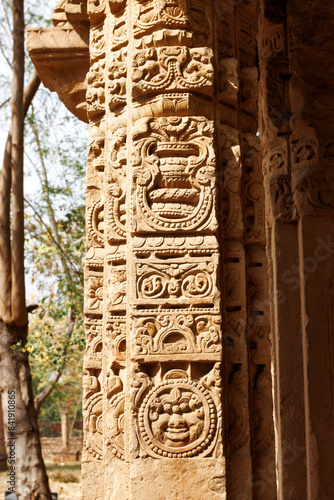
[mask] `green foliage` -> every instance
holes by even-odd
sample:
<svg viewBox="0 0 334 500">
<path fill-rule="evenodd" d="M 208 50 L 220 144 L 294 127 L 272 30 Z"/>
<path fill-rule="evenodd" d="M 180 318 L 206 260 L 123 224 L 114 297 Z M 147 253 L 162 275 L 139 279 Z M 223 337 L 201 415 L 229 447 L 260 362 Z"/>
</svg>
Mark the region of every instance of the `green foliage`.
<svg viewBox="0 0 334 500">
<path fill-rule="evenodd" d="M 85 248 L 85 232 L 84 228 L 85 212 L 84 185 L 87 137 L 87 128 L 68 112 L 57 96 L 41 86 L 28 112 L 25 124 L 25 200 L 26 254 L 25 265 L 27 277 L 28 303 L 38 303 L 38 308 L 30 318 L 28 344 L 15 347 L 29 351 L 35 395 L 39 394 L 50 382 L 55 371 L 62 373 L 59 383 L 55 384 L 52 392 L 41 411 L 41 419 L 59 419 L 59 408 L 67 404 L 73 414 L 81 392 L 82 361 L 84 346 L 83 310 L 83 268 Z M 0 0 L 0 61 L 5 69 L 0 76 L 0 108 L 2 115 L 1 128 L 8 133 L 10 113 L 10 92 L 12 49 L 11 18 L 12 1 Z M 50 5 L 40 0 L 25 0 L 26 26 L 49 26 L 52 11 L 57 1 Z M 33 65 L 26 54 L 26 82 L 33 71 Z"/>
</svg>

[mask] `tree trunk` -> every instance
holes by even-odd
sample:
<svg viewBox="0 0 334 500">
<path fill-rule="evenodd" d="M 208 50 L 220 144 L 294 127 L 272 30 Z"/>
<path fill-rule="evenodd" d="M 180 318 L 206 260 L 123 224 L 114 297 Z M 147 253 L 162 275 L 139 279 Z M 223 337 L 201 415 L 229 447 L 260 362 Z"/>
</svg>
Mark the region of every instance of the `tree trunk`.
<svg viewBox="0 0 334 500">
<path fill-rule="evenodd" d="M 18 500 L 50 500 L 51 496 L 44 464 L 41 453 L 39 432 L 36 413 L 34 405 L 28 353 L 12 348 L 13 340 L 26 337 L 28 327 L 9 326 L 0 320 L 0 363 L 2 403 L 6 435 L 8 457 L 10 466 L 15 467 L 15 478 L 13 484 L 9 483 L 6 488 L 14 487 Z"/>
<path fill-rule="evenodd" d="M 11 108 L 12 108 L 12 124 L 11 128 L 12 138 L 11 158 L 12 172 L 12 249 L 11 257 L 12 271 L 12 318 L 15 324 L 21 327 L 27 324 L 28 319 L 26 307 L 25 288 L 24 261 L 24 209 L 23 176 L 24 134 L 24 112 L 23 107 L 24 85 L 24 47 L 24 34 L 25 30 L 24 17 L 24 4 L 23 0 L 13 0 L 13 36 L 14 40 L 13 55 L 13 74 Z"/>
<path fill-rule="evenodd" d="M 24 0 L 13 0 L 13 30 L 14 48 L 12 94 L 11 100 L 12 114 L 12 123 L 7 141 L 0 183 L 0 387 L 4 420 L 5 435 L 11 475 L 6 489 L 16 492 L 17 500 L 52 500 L 41 450 L 37 416 L 34 403 L 28 353 L 12 347 L 20 340 L 23 347 L 27 341 L 28 317 L 25 294 L 24 255 L 24 204 L 23 181 L 24 116 L 39 85 L 39 76 L 34 73 L 25 95 L 24 90 Z M 12 225 L 9 221 L 12 213 Z"/>
</svg>

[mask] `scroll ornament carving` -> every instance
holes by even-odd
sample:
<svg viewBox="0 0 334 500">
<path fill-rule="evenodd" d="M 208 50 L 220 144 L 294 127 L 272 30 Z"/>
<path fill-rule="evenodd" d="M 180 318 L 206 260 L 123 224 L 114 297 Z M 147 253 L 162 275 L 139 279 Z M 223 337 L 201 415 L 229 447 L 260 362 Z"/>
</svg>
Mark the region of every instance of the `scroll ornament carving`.
<svg viewBox="0 0 334 500">
<path fill-rule="evenodd" d="M 214 266 L 212 262 L 191 263 L 190 264 L 180 262 L 169 264 L 141 264 L 137 265 L 137 294 L 138 298 L 151 300 L 165 298 L 176 299 L 180 297 L 193 299 L 207 297 L 213 294 L 215 290 L 214 275 Z"/>
<path fill-rule="evenodd" d="M 177 231 L 188 232 L 197 229 L 214 229 L 216 225 L 213 210 L 215 198 L 215 158 L 212 141 L 213 131 L 212 122 L 200 117 L 170 118 L 142 119 L 137 121 L 134 133 L 134 156 L 133 160 L 134 170 L 133 178 L 134 186 L 133 208 L 138 217 L 134 217 L 134 224 L 137 230 Z"/>
<path fill-rule="evenodd" d="M 108 402 L 106 416 L 107 425 L 105 431 L 105 442 L 115 456 L 124 461 L 124 431 L 125 409 L 125 395 L 123 391 L 123 383 L 121 379 L 117 374 L 120 371 L 116 369 L 116 365 L 113 364 L 107 374 L 106 381 L 106 394 Z"/>
<path fill-rule="evenodd" d="M 84 399 L 89 400 L 93 396 L 101 392 L 101 387 L 100 383 L 99 378 L 101 374 L 101 367 L 97 369 L 98 368 L 90 368 L 84 367 L 83 374 L 83 387 Z"/>
<path fill-rule="evenodd" d="M 296 196 L 296 203 L 300 212 L 308 212 L 316 209 L 321 211 L 324 210 L 326 211 L 334 209 L 334 167 L 329 167 L 313 171 L 306 176 L 296 185 L 296 192 L 299 196 Z M 300 199 L 301 195 L 304 199 Z"/>
<path fill-rule="evenodd" d="M 135 97 L 146 91 L 159 91 L 179 89 L 201 91 L 212 92 L 213 78 L 213 68 L 212 63 L 213 53 L 211 49 L 207 48 L 190 48 L 179 46 L 177 47 L 161 47 L 157 49 L 153 48 L 137 52 L 134 57 L 132 79 L 133 77 L 133 93 Z"/>
<path fill-rule="evenodd" d="M 93 394 L 86 402 L 84 406 L 85 416 L 86 414 L 85 423 L 85 449 L 92 454 L 95 459 L 102 460 L 103 456 L 103 411 L 102 394 L 100 391 L 99 393 Z"/>
<path fill-rule="evenodd" d="M 96 61 L 100 59 L 104 59 L 106 55 L 106 42 L 105 33 L 102 25 L 97 27 L 92 26 L 90 32 L 90 53 L 91 61 Z"/>
<path fill-rule="evenodd" d="M 94 244 L 99 247 L 103 247 L 105 240 L 105 209 L 104 202 L 101 198 L 96 201 L 91 203 L 91 207 L 87 211 L 86 229 L 89 236 Z M 102 195 L 99 192 L 98 198 Z"/>
<path fill-rule="evenodd" d="M 162 382 L 152 389 L 143 400 L 138 413 L 138 433 L 150 456 L 157 458 L 161 457 L 172 458 L 189 458 L 197 456 L 206 456 L 210 453 L 217 438 L 217 408 L 208 391 L 201 385 L 193 381 L 182 379 L 170 379 Z"/>
<path fill-rule="evenodd" d="M 140 0 L 136 0 L 134 7 L 134 37 L 140 38 L 154 28 L 185 29 L 192 31 L 198 45 L 206 45 L 204 37 L 210 36 L 210 21 L 211 16 L 210 8 L 205 4 L 196 0 L 150 0 L 144 3 Z"/>
<path fill-rule="evenodd" d="M 108 196 L 108 240 L 114 240 L 125 239 L 126 233 L 126 163 L 127 159 L 126 142 L 126 128 L 120 128 L 112 132 L 112 138 L 109 142 L 108 149 L 107 190 Z"/>
<path fill-rule="evenodd" d="M 114 396 L 109 402 L 108 412 L 109 422 L 108 428 L 106 432 L 106 444 L 114 455 L 121 460 L 125 460 L 124 451 L 124 436 L 125 404 L 125 397 L 123 393 Z"/>
<path fill-rule="evenodd" d="M 270 189 L 272 212 L 275 218 L 282 220 L 294 220 L 296 213 L 294 205 L 293 196 L 293 192 L 291 188 L 291 179 L 288 177 L 278 177 L 273 179 L 271 183 Z"/>
<path fill-rule="evenodd" d="M 151 354 L 162 354 L 213 353 L 221 353 L 222 349 L 221 341 L 222 337 L 220 326 L 220 318 L 217 316 L 196 316 L 183 314 L 179 315 L 161 314 L 156 317 L 152 316 L 144 319 L 137 320 L 134 337 L 135 345 L 135 352 L 142 355 Z"/>
<path fill-rule="evenodd" d="M 277 30 L 269 33 L 265 36 L 262 37 L 262 56 L 266 61 L 273 57 L 281 54 L 284 52 L 285 40 L 283 28 Z"/>
</svg>

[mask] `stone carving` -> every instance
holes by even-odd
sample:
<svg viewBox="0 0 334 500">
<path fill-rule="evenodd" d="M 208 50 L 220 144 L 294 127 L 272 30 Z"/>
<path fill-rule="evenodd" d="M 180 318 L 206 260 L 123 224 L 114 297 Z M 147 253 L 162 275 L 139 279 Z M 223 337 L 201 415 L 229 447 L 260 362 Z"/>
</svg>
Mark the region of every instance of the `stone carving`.
<svg viewBox="0 0 334 500">
<path fill-rule="evenodd" d="M 213 132 L 212 123 L 204 118 L 199 117 L 187 118 L 172 117 L 156 119 L 142 119 L 137 121 L 134 132 L 134 157 L 133 161 L 134 171 L 133 176 L 134 192 L 133 209 L 134 213 L 133 222 L 134 228 L 137 232 L 151 230 L 161 232 L 175 230 L 186 232 L 202 229 L 215 229 L 216 225 L 213 208 L 215 203 L 215 194 L 214 190 L 215 180 L 215 157 L 213 148 L 212 137 Z"/>
<path fill-rule="evenodd" d="M 104 245 L 105 237 L 105 210 L 104 201 L 101 194 L 100 190 L 92 190 L 92 188 L 88 194 L 87 192 L 87 199 L 91 198 L 92 200 L 90 208 L 87 210 L 86 221 L 86 226 L 87 232 L 94 246 L 101 247 Z"/>
<path fill-rule="evenodd" d="M 209 453 L 216 436 L 217 426 L 217 408 L 208 391 L 198 384 L 190 381 L 172 379 L 164 382 L 153 388 L 145 398 L 139 410 L 138 423 L 140 436 L 149 450 L 149 455 L 173 458 L 188 458 Z"/>
<path fill-rule="evenodd" d="M 265 256 L 262 162 L 257 129 L 258 62 L 256 43 L 257 2 L 213 2 L 194 0 L 63 0 L 56 8 L 55 21 L 66 43 L 74 42 L 73 31 L 85 41 L 87 65 L 81 87 L 91 137 L 88 149 L 87 186 L 87 251 L 85 282 L 85 318 L 87 341 L 84 364 L 84 499 L 123 498 L 180 498 L 224 500 L 226 496 L 251 498 L 253 494 L 245 485 L 265 466 L 259 460 L 271 453 L 271 396 L 265 376 L 270 361 Z M 272 122 L 266 133 L 273 138 L 276 124 L 281 137 L 266 146 L 263 164 L 267 197 L 271 195 L 273 216 L 290 221 L 301 203 L 310 198 L 331 203 L 330 177 L 326 176 L 327 190 L 317 171 L 321 188 L 313 190 L 313 176 L 322 155 L 331 156 L 332 146 L 316 140 L 312 134 L 296 135 L 287 142 L 286 131 L 299 120 L 288 113 L 277 117 L 274 112 L 284 97 L 282 81 L 288 86 L 289 76 L 279 28 L 272 26 L 266 40 L 258 47 L 265 52 L 269 72 L 265 75 Z M 178 481 L 178 468 L 195 481 Z M 260 413 L 258 421 L 248 413 L 253 407 Z M 173 487 L 165 488 L 165 477 Z"/>
<path fill-rule="evenodd" d="M 161 47 L 157 49 L 152 48 L 135 53 L 133 63 L 133 95 L 136 97 L 145 92 L 172 90 L 194 90 L 203 92 L 212 90 L 213 81 L 212 50 L 205 48 L 190 49 L 186 47 Z"/>
<path fill-rule="evenodd" d="M 173 1 L 165 0 L 158 2 L 154 0 L 143 2 L 136 0 L 134 8 L 135 13 L 134 20 L 134 34 L 135 38 L 141 38 L 151 31 L 163 28 L 176 29 L 180 30 L 185 29 L 190 29 L 198 45 L 206 45 L 204 37 L 208 37 L 210 33 L 210 10 L 207 5 L 197 0 L 177 0 Z"/>
<path fill-rule="evenodd" d="M 107 167 L 107 173 L 106 177 L 107 183 L 107 215 L 108 219 L 107 230 L 107 237 L 109 241 L 124 240 L 126 233 L 126 145 L 126 128 L 120 128 L 112 132 L 112 136 L 108 142 Z"/>
<path fill-rule="evenodd" d="M 113 359 L 117 361 L 125 361 L 126 355 L 126 342 L 127 338 L 126 333 L 126 327 L 125 318 L 117 316 L 112 316 L 114 317 L 108 318 L 106 329 L 106 347 L 112 354 Z"/>
<path fill-rule="evenodd" d="M 93 457 L 97 460 L 102 460 L 103 456 L 103 415 L 102 392 L 94 394 L 85 402 L 84 409 L 87 415 L 85 429 L 85 449 L 92 454 Z"/>
<path fill-rule="evenodd" d="M 271 58 L 279 55 L 283 53 L 284 51 L 285 38 L 284 37 L 283 29 L 278 29 L 267 34 L 262 40 L 262 53 L 263 57 L 267 60 Z"/>
<path fill-rule="evenodd" d="M 113 266 L 110 270 L 108 274 L 107 289 L 107 304 L 108 310 L 122 310 L 125 308 L 126 294 L 126 273 L 125 266 Z"/>
<path fill-rule="evenodd" d="M 124 451 L 124 431 L 125 409 L 125 395 L 123 394 L 113 396 L 109 403 L 109 423 L 110 427 L 108 429 L 106 433 L 106 444 L 111 450 L 114 455 L 121 460 L 125 460 Z"/>
<path fill-rule="evenodd" d="M 192 303 L 201 302 L 214 299 L 218 294 L 215 283 L 215 267 L 213 262 L 204 260 L 199 262 L 186 263 L 183 261 L 174 261 L 170 264 L 159 263 L 145 264 L 140 263 L 136 265 L 137 295 L 138 302 L 150 300 L 156 303 L 160 303 L 165 302 L 167 298 L 169 304 L 175 303 L 181 296 L 185 304 L 191 300 Z"/>
<path fill-rule="evenodd" d="M 88 90 L 87 88 L 86 100 L 88 104 L 88 116 L 93 119 L 97 115 L 101 114 L 105 112 L 105 84 L 104 80 L 105 64 L 105 59 L 101 59 L 92 64 L 90 70 L 87 75 L 87 82 Z"/>
<path fill-rule="evenodd" d="M 112 60 L 108 64 L 107 70 L 108 72 L 107 89 L 109 104 L 109 109 L 112 110 L 117 106 L 124 105 L 126 104 L 126 89 L 127 67 L 127 61 L 126 63 L 127 54 L 125 49 L 113 52 L 112 56 Z"/>
<path fill-rule="evenodd" d="M 173 353 L 184 354 L 193 354 L 198 353 L 217 354 L 222 352 L 222 336 L 220 326 L 220 318 L 207 315 L 200 315 L 182 314 L 176 315 L 166 314 L 162 314 L 156 317 L 152 316 L 138 319 L 135 324 L 135 332 L 134 336 L 135 348 L 135 352 L 140 355 L 148 355 L 152 354 L 159 355 L 169 355 Z"/>
</svg>

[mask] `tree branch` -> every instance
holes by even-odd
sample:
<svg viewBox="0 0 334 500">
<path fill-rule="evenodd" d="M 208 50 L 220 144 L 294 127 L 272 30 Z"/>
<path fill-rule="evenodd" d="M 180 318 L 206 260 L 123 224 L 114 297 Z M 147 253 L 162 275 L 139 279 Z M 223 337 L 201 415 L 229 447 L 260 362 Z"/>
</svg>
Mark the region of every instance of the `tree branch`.
<svg viewBox="0 0 334 500">
<path fill-rule="evenodd" d="M 7 325 L 12 322 L 11 303 L 11 243 L 10 220 L 11 181 L 11 165 L 12 139 L 11 130 L 10 128 L 6 143 L 3 161 L 3 165 L 0 177 L 0 264 L 2 272 L 0 274 L 0 316 Z M 24 92 L 23 101 L 23 114 L 24 118 L 37 91 L 41 81 L 36 71 L 34 71 L 31 76 Z"/>
<path fill-rule="evenodd" d="M 47 385 L 35 399 L 35 408 L 38 415 L 42 405 L 52 392 L 53 388 L 53 384 L 59 381 L 62 374 L 63 365 L 60 370 L 54 373 L 53 379 L 52 379 L 51 383 Z M 66 357 L 69 344 L 69 340 L 70 340 L 74 330 L 76 319 L 74 315 L 72 310 L 70 310 L 69 315 L 69 321 L 67 329 L 66 336 L 68 341 L 63 350 L 62 357 L 63 361 Z"/>
</svg>

